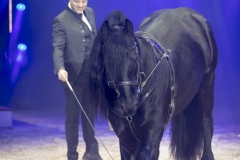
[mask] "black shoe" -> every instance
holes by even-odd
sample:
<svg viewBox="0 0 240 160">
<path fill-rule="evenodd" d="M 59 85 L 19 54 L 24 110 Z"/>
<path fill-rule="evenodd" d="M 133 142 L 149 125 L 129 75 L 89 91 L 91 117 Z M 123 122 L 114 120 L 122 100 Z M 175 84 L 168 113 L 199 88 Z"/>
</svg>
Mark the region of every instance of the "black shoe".
<svg viewBox="0 0 240 160">
<path fill-rule="evenodd" d="M 82 158 L 82 160 L 103 160 L 99 154 L 98 153 L 96 154 L 92 154 L 85 152 Z"/>
</svg>

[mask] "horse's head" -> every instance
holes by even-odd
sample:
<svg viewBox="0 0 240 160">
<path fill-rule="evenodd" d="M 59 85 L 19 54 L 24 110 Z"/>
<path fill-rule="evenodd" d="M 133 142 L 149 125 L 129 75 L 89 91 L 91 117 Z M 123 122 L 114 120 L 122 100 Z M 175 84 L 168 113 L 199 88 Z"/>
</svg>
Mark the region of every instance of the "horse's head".
<svg viewBox="0 0 240 160">
<path fill-rule="evenodd" d="M 102 58 L 105 68 L 105 80 L 107 85 L 111 90 L 115 92 L 114 97 L 114 109 L 119 113 L 126 115 L 131 115 L 135 114 L 137 107 L 138 98 L 138 94 L 140 89 L 141 79 L 139 64 L 139 51 L 134 34 L 133 30 L 133 26 L 131 22 L 125 16 L 121 11 L 113 11 L 107 18 L 103 24 L 100 30 L 100 34 L 102 38 L 101 43 L 101 50 Z M 112 97 L 114 95 L 108 95 Z"/>
</svg>

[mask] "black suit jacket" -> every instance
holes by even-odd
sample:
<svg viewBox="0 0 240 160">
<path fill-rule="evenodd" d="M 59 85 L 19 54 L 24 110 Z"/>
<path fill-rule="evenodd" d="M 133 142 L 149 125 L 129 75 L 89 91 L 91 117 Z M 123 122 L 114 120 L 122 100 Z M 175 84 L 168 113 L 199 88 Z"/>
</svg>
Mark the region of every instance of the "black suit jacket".
<svg viewBox="0 0 240 160">
<path fill-rule="evenodd" d="M 52 32 L 53 40 L 53 53 L 54 69 L 55 75 L 63 67 L 68 73 L 68 81 L 73 85 L 82 67 L 83 61 L 89 56 L 92 46 L 93 39 L 89 45 L 84 42 L 85 40 L 83 28 L 81 28 L 81 23 L 83 23 L 81 20 L 81 16 L 72 10 L 67 6 L 67 8 L 57 16 L 53 19 L 53 28 Z M 91 26 L 94 37 L 97 35 L 96 23 L 94 11 L 90 7 L 85 7 L 84 14 L 88 20 Z M 63 83 L 64 87 L 67 85 Z"/>
</svg>

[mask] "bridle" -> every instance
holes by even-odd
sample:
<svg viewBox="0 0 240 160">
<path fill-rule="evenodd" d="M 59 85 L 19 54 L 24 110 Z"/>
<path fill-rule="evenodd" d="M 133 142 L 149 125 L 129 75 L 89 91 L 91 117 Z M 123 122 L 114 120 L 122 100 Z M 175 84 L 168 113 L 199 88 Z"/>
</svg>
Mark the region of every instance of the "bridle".
<svg viewBox="0 0 240 160">
<path fill-rule="evenodd" d="M 145 76 L 145 73 L 140 71 L 140 67 L 139 60 L 137 60 L 138 71 L 137 72 L 137 77 L 135 81 L 120 81 L 114 84 L 113 81 L 108 81 L 108 86 L 114 89 L 117 94 L 117 98 L 121 97 L 120 96 L 120 91 L 118 90 L 117 86 L 130 85 L 138 85 L 137 94 L 140 94 L 141 93 L 143 89 L 142 84 L 142 75 Z M 135 44 L 124 52 L 128 53 L 132 50 L 135 50 L 135 52 L 137 56 L 138 59 L 140 59 L 139 56 L 139 49 L 138 49 L 136 41 L 133 38 L 134 43 Z M 103 46 L 104 48 L 104 45 Z"/>
<path fill-rule="evenodd" d="M 138 94 L 140 94 L 142 92 L 143 88 L 146 84 L 147 82 L 154 72 L 163 59 L 167 57 L 167 52 L 164 48 L 164 52 L 160 58 L 158 62 L 153 69 L 146 79 L 143 82 L 142 79 L 142 74 L 145 78 L 145 73 L 140 71 L 140 66 L 139 61 L 137 61 L 138 69 L 137 76 L 137 80 L 135 81 L 123 81 L 117 82 L 115 85 L 112 81 L 108 81 L 108 86 L 114 89 L 117 94 L 117 98 L 121 97 L 120 96 L 120 92 L 117 87 L 117 86 L 124 85 L 138 85 L 137 95 Z M 134 45 L 129 49 L 125 51 L 128 52 L 134 49 L 135 49 L 135 53 L 137 54 L 138 59 L 140 59 L 139 56 L 139 50 L 136 42 L 133 37 Z M 101 46 L 104 47 L 104 46 L 105 45 Z M 143 102 L 139 103 L 142 104 L 142 103 Z"/>
</svg>

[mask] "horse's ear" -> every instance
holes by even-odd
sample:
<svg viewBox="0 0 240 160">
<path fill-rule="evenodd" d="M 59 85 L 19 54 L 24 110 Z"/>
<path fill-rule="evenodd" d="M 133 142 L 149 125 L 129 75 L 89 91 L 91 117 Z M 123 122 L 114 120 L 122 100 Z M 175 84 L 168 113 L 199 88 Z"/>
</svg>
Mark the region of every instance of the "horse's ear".
<svg viewBox="0 0 240 160">
<path fill-rule="evenodd" d="M 108 25 L 108 21 L 105 21 L 102 26 L 101 31 L 102 35 L 104 40 L 106 40 L 106 39 L 108 36 L 109 29 Z"/>
<path fill-rule="evenodd" d="M 134 30 L 133 32 L 133 26 L 132 22 L 128 19 L 126 19 L 126 27 L 127 33 L 132 34 L 133 34 Z"/>
</svg>

